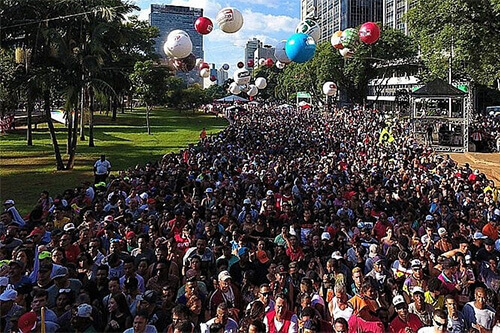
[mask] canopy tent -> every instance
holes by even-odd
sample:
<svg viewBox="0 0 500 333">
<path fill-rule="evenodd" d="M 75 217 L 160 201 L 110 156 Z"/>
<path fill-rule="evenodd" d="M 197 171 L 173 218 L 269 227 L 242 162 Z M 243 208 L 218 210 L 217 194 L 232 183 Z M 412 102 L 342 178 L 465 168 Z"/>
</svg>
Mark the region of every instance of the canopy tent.
<svg viewBox="0 0 500 333">
<path fill-rule="evenodd" d="M 458 98 L 463 97 L 466 93 L 459 89 L 438 78 L 437 78 L 429 82 L 424 86 L 418 89 L 411 93 L 411 96 L 415 98 L 442 99 L 453 98 Z"/>
<path fill-rule="evenodd" d="M 217 99 L 218 102 L 248 102 L 248 100 L 244 98 L 235 95 L 231 95 L 223 98 Z"/>
</svg>

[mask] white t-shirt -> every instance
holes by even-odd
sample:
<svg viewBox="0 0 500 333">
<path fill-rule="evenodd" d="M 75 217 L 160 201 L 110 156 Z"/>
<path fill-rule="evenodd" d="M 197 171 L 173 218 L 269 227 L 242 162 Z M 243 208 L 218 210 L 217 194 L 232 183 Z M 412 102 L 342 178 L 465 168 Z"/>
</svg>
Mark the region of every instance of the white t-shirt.
<svg viewBox="0 0 500 333">
<path fill-rule="evenodd" d="M 94 166 L 96 169 L 96 174 L 99 175 L 107 174 L 108 170 L 109 168 L 110 170 L 111 166 L 110 162 L 106 160 L 105 161 L 101 161 L 99 158 L 99 160 L 95 162 Z"/>
<path fill-rule="evenodd" d="M 425 326 L 427 327 L 423 327 L 418 330 L 417 333 L 434 333 L 434 327 L 432 326 Z"/>
</svg>

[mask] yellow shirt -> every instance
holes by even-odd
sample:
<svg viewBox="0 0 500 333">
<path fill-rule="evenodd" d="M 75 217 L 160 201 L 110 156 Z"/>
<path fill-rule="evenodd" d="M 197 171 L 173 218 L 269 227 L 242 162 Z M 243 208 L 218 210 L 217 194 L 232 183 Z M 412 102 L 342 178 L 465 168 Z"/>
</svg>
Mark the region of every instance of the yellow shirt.
<svg viewBox="0 0 500 333">
<path fill-rule="evenodd" d="M 59 220 L 55 219 L 54 222 L 54 228 L 56 229 L 60 229 L 62 230 L 65 224 L 67 224 L 70 220 L 71 219 L 67 217 L 63 217 L 63 218 Z"/>
<path fill-rule="evenodd" d="M 495 203 L 498 202 L 498 188 L 497 190 L 494 186 L 493 188 L 488 185 L 488 186 L 484 188 L 483 192 L 485 193 L 489 191 L 493 192 L 492 193 L 492 198 Z"/>
<path fill-rule="evenodd" d="M 442 310 L 444 306 L 444 297 L 443 295 L 439 295 L 436 300 L 429 291 L 426 291 L 424 295 L 425 297 L 425 302 L 433 306 L 435 310 L 436 309 L 440 309 Z"/>
</svg>

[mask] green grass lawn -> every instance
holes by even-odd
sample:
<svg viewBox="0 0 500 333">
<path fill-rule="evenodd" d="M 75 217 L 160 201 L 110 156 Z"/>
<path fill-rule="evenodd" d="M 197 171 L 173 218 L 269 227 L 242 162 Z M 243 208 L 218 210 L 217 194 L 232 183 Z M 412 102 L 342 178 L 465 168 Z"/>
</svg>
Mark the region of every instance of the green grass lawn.
<svg viewBox="0 0 500 333">
<path fill-rule="evenodd" d="M 66 171 L 56 171 L 54 153 L 46 124 L 40 125 L 33 133 L 33 146 L 26 146 L 25 130 L 21 129 L 0 137 L 0 200 L 13 199 L 22 215 L 28 213 L 37 202 L 41 190 L 48 190 L 52 197 L 68 188 L 73 188 L 85 180 L 93 180 L 93 164 L 101 154 L 105 154 L 115 172 L 139 164 L 143 165 L 147 162 L 156 160 L 169 151 L 177 151 L 198 140 L 201 129 L 205 127 L 208 134 L 215 133 L 221 130 L 227 125 L 227 121 L 221 118 L 218 119 L 211 115 L 166 109 L 157 109 L 151 113 L 151 135 L 147 135 L 145 121 L 145 110 L 128 111 L 124 114 L 118 114 L 117 120 L 113 122 L 110 117 L 96 113 L 94 133 L 96 147 L 88 147 L 88 141 L 79 141 L 76 156 L 75 169 Z M 63 154 L 66 149 L 66 131 L 63 125 L 57 124 L 58 142 Z"/>
</svg>

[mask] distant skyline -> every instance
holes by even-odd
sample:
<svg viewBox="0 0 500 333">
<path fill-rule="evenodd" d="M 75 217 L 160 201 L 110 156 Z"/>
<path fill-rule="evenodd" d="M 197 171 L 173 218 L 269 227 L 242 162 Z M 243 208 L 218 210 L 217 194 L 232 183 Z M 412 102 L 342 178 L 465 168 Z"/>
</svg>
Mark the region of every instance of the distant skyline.
<svg viewBox="0 0 500 333">
<path fill-rule="evenodd" d="M 286 39 L 293 33 L 300 20 L 300 0 L 237 0 L 229 1 L 207 0 L 172 0 L 166 1 L 134 0 L 133 3 L 140 7 L 141 11 L 137 13 L 141 20 L 148 20 L 151 4 L 168 4 L 200 8 L 204 8 L 204 16 L 208 17 L 214 22 L 214 30 L 209 34 L 204 36 L 204 46 L 205 62 L 214 63 L 218 69 L 225 63 L 230 65 L 230 76 L 239 61 L 244 61 L 244 49 L 247 41 L 255 36 L 265 44 L 274 46 L 281 40 Z M 243 28 L 235 34 L 226 34 L 219 29 L 215 21 L 216 13 L 224 7 L 233 7 L 242 12 L 244 20 Z"/>
</svg>

